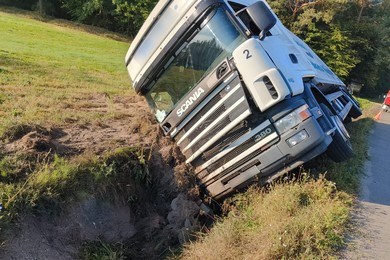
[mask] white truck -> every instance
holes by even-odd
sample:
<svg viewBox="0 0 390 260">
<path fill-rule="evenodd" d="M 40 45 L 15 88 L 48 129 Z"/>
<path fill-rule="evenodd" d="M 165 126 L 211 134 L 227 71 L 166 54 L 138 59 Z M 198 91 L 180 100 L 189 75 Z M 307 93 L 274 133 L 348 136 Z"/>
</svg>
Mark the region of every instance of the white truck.
<svg viewBox="0 0 390 260">
<path fill-rule="evenodd" d="M 222 0 L 161 0 L 157 4 L 133 41 L 125 58 L 126 66 L 136 92 L 145 97 L 163 132 L 173 138 L 186 158 L 186 163 L 192 166 L 202 189 L 206 195 L 218 200 L 228 196 L 254 182 L 265 184 L 325 152 L 336 162 L 347 160 L 354 154 L 344 124 L 361 115 L 359 104 L 348 92 L 345 85 L 306 44 L 283 25 L 265 1 L 243 0 L 226 1 Z"/>
</svg>

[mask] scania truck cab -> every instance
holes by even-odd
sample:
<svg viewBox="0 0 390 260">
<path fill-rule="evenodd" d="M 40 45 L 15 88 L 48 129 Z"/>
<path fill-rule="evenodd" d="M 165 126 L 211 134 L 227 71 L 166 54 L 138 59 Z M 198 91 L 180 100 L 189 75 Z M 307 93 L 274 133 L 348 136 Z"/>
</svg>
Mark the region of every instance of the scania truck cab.
<svg viewBox="0 0 390 260">
<path fill-rule="evenodd" d="M 265 1 L 237 0 L 233 1 L 213 0 L 161 0 L 157 4 L 133 41 L 125 58 L 126 66 L 136 92 L 145 97 L 163 132 L 174 140 L 186 158 L 186 163 L 193 167 L 200 186 L 207 195 L 218 200 L 228 196 L 254 182 L 265 184 L 325 152 L 335 161 L 340 162 L 348 159 L 354 154 L 344 124 L 361 115 L 359 105 L 348 92 L 345 85 L 306 44 L 283 25 Z"/>
</svg>

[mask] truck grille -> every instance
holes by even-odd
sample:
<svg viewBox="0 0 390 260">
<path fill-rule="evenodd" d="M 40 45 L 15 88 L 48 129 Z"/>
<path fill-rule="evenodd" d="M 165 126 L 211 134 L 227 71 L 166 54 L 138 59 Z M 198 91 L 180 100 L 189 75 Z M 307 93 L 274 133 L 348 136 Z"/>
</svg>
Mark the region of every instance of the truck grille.
<svg viewBox="0 0 390 260">
<path fill-rule="evenodd" d="M 260 114 L 252 115 L 251 107 L 246 97 L 244 89 L 237 74 L 233 75 L 232 79 L 219 85 L 208 99 L 199 105 L 200 108 L 188 116 L 185 121 L 185 125 L 180 127 L 175 139 L 189 163 L 193 166 L 198 177 L 204 185 L 208 185 L 234 171 L 240 172 L 240 167 L 254 158 L 261 153 L 277 140 L 278 136 L 275 129 L 267 118 L 265 114 Z"/>
<path fill-rule="evenodd" d="M 278 140 L 276 132 L 272 125 L 269 125 L 268 128 L 272 130 L 263 138 L 264 142 L 258 139 L 258 133 L 264 130 L 262 129 L 254 134 L 253 133 L 247 133 L 253 137 L 242 143 L 220 158 L 214 162 L 210 164 L 206 163 L 206 167 L 199 166 L 200 169 L 204 168 L 198 176 L 205 184 L 221 178 L 230 172 L 234 170 L 252 159 L 261 153 Z M 241 156 L 250 150 L 253 150 L 245 156 Z M 252 148 L 256 146 L 260 146 L 255 149 Z"/>
<path fill-rule="evenodd" d="M 191 161 L 200 155 L 211 147 L 215 146 L 215 142 L 232 130 L 241 125 L 245 118 L 251 114 L 248 102 L 246 98 L 245 93 L 237 75 L 228 83 L 223 83 L 220 87 L 220 91 L 216 93 L 214 97 L 208 102 L 204 106 L 196 115 L 189 115 L 193 117 L 178 133 L 175 138 L 184 155 Z"/>
</svg>

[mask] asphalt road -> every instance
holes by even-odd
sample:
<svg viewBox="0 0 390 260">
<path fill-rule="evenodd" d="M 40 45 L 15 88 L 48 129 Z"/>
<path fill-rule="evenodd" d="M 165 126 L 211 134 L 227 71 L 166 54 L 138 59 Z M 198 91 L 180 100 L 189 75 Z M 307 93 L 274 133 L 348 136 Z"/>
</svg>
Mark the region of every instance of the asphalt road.
<svg viewBox="0 0 390 260">
<path fill-rule="evenodd" d="M 361 188 L 356 216 L 357 223 L 359 224 L 357 233 L 351 240 L 351 246 L 343 259 L 390 259 L 390 113 L 381 112 L 380 118 L 376 122 L 369 136 L 369 149 L 368 153 L 369 157 L 365 164 L 365 176 L 362 181 Z"/>
</svg>

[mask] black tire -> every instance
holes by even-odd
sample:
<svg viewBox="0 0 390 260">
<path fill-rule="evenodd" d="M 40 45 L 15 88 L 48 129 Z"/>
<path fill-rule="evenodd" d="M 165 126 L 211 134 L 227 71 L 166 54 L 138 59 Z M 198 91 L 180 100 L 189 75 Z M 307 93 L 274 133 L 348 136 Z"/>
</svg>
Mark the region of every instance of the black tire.
<svg viewBox="0 0 390 260">
<path fill-rule="evenodd" d="M 348 124 L 352 122 L 352 118 L 349 116 L 348 116 L 344 119 L 343 123 L 346 124 Z"/>
<path fill-rule="evenodd" d="M 338 116 L 333 114 L 328 107 L 324 104 L 320 104 L 321 108 L 326 116 L 327 116 L 329 120 L 336 129 L 333 136 L 332 135 L 333 140 L 331 144 L 329 145 L 327 150 L 327 154 L 332 160 L 336 162 L 340 162 L 345 161 L 349 159 L 353 156 L 353 151 L 352 146 L 350 142 L 350 136 L 345 128 L 343 123 Z"/>
<path fill-rule="evenodd" d="M 362 114 L 362 109 L 361 111 L 360 107 L 356 106 L 354 102 L 353 101 L 353 106 L 352 106 L 350 111 L 348 115 L 353 118 L 357 118 L 361 116 Z"/>
</svg>

